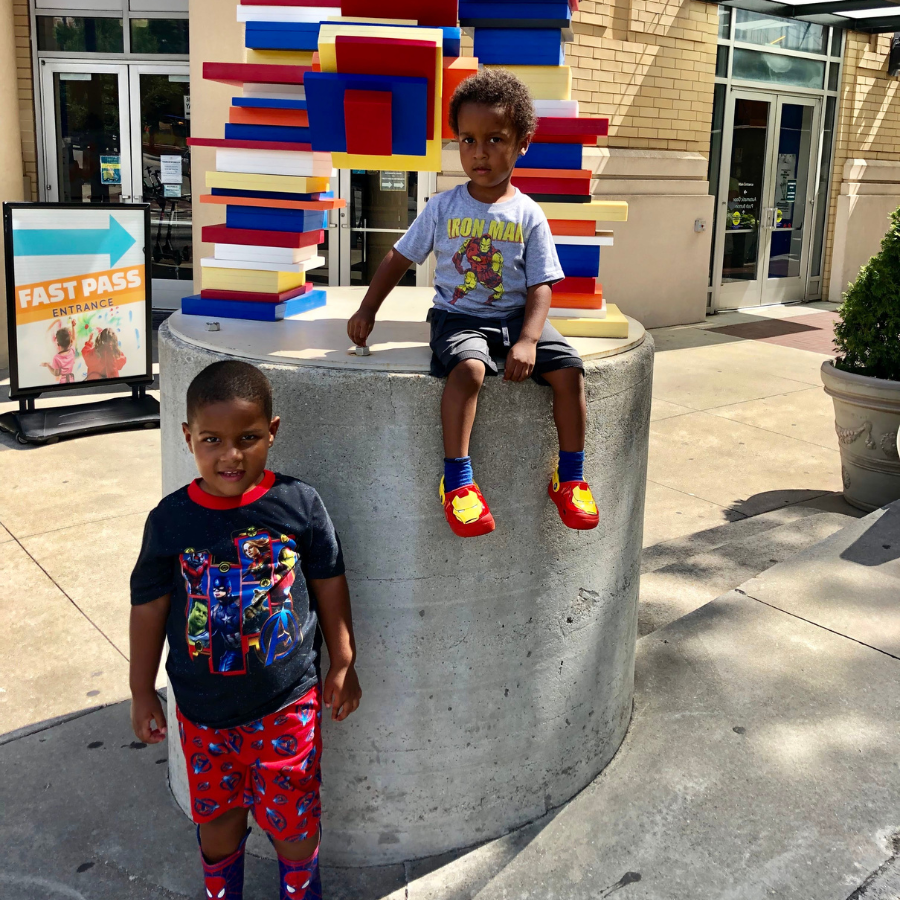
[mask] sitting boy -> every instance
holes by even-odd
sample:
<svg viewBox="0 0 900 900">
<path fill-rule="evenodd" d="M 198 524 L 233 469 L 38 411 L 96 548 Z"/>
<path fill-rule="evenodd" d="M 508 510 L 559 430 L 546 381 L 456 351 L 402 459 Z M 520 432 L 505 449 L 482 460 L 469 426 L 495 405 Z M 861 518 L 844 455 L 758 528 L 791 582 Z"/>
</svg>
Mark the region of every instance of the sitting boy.
<svg viewBox="0 0 900 900">
<path fill-rule="evenodd" d="M 528 89 L 511 72 L 489 68 L 462 82 L 450 103 L 450 124 L 458 138 L 461 161 L 469 182 L 433 197 L 411 227 L 382 261 L 360 306 L 348 323 L 348 335 L 359 347 L 366 344 L 381 304 L 412 263 L 421 264 L 432 251 L 436 254 L 434 307 L 430 313 L 433 376 L 447 376 L 441 407 L 445 461 L 440 493 L 449 527 L 462 538 L 493 532 L 494 519 L 473 477 L 469 448 L 478 395 L 486 374 L 497 375 L 495 356 L 505 359 L 504 381 L 522 382 L 527 378 L 551 387 L 560 448 L 559 463 L 547 489 L 564 523 L 572 529 L 592 529 L 599 523 L 598 511 L 583 475 L 586 409 L 582 359 L 548 321 L 552 284 L 564 278 L 546 217 L 538 205 L 510 184 L 517 158 L 526 153 L 537 123 Z"/>
<path fill-rule="evenodd" d="M 332 718 L 341 722 L 358 707 L 361 693 L 354 666 L 355 650 L 348 591 L 340 543 L 318 492 L 302 481 L 266 470 L 266 460 L 281 421 L 272 415 L 272 390 L 266 375 L 248 363 L 231 360 L 213 363 L 197 375 L 188 388 L 184 433 L 201 477 L 163 499 L 147 518 L 141 552 L 131 578 L 130 671 L 133 728 L 139 740 L 155 744 L 166 737 L 166 718 L 154 687 L 164 642 L 170 645 L 166 667 L 177 704 L 178 736 L 185 756 L 193 819 L 197 822 L 206 898 L 242 900 L 248 809 L 272 841 L 278 855 L 282 900 L 321 900 L 318 860 L 320 804 L 321 706 L 331 709 Z M 330 668 L 323 685 L 319 682 L 319 627 L 329 652 Z"/>
</svg>

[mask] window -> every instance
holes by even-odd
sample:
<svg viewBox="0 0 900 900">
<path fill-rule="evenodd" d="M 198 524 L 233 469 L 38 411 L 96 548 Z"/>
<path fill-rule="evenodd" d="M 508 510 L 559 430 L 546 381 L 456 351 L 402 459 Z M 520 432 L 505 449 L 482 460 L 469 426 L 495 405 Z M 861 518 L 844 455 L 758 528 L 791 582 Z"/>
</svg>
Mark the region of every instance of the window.
<svg viewBox="0 0 900 900">
<path fill-rule="evenodd" d="M 821 90 L 824 85 L 825 63 L 815 60 L 739 48 L 735 48 L 733 62 L 733 78 L 747 81 L 773 83 L 782 86 L 790 85 Z"/>
<path fill-rule="evenodd" d="M 788 19 L 769 17 L 758 13 L 738 9 L 736 13 L 734 33 L 734 41 L 809 53 L 825 54 L 827 29 L 820 25 Z"/>
<path fill-rule="evenodd" d="M 121 18 L 104 17 L 37 16 L 37 50 L 65 52 L 124 53 L 123 34 L 123 23 Z"/>
<path fill-rule="evenodd" d="M 159 54 L 176 55 L 189 53 L 189 23 L 187 19 L 168 19 L 164 18 L 144 19 L 136 18 L 130 20 L 131 36 L 131 52 L 141 54 Z"/>
</svg>

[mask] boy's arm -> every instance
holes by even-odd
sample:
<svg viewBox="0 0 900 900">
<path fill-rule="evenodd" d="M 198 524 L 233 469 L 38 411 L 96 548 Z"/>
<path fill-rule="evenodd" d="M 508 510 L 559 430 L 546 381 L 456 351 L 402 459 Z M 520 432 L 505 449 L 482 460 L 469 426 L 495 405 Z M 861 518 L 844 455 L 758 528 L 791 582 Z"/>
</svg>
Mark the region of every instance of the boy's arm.
<svg viewBox="0 0 900 900">
<path fill-rule="evenodd" d="M 164 740 L 167 732 L 166 719 L 155 685 L 166 634 L 166 623 L 170 606 L 170 595 L 166 594 L 151 602 L 132 606 L 130 620 L 130 687 L 132 695 L 132 725 L 135 735 L 143 742 L 153 744 Z M 155 718 L 156 728 L 152 729 L 150 723 Z"/>
<path fill-rule="evenodd" d="M 351 340 L 359 346 L 365 346 L 368 337 L 373 329 L 376 315 L 382 304 L 391 291 L 395 288 L 413 262 L 392 248 L 385 257 L 376 272 L 364 297 L 359 309 L 348 321 L 347 332 Z"/>
<path fill-rule="evenodd" d="M 542 283 L 528 288 L 522 330 L 518 341 L 510 350 L 506 358 L 504 376 L 505 381 L 522 382 L 533 373 L 536 357 L 536 346 L 544 327 L 550 309 L 552 294 L 550 283 Z"/>
<path fill-rule="evenodd" d="M 323 699 L 325 707 L 332 709 L 332 719 L 341 721 L 358 708 L 362 693 L 355 670 L 356 648 L 353 632 L 349 590 L 345 575 L 341 575 L 330 578 L 309 579 L 309 584 L 317 599 L 319 621 L 329 654 L 330 668 L 324 682 Z"/>
</svg>

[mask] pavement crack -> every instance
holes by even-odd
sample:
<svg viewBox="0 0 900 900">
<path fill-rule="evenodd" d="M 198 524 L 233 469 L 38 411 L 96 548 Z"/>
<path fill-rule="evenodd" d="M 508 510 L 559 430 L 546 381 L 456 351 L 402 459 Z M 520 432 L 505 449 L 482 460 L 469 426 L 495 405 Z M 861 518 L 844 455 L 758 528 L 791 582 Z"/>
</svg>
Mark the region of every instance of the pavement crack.
<svg viewBox="0 0 900 900">
<path fill-rule="evenodd" d="M 22 543 L 19 538 L 13 535 L 13 540 L 21 549 L 44 574 L 50 581 L 74 607 L 98 632 L 108 644 L 112 647 L 115 652 L 128 662 L 128 656 L 122 652 L 97 624 L 62 586 L 57 581 L 48 571 Z"/>
<path fill-rule="evenodd" d="M 740 588 L 734 588 L 735 592 L 779 612 L 843 638 L 880 653 L 896 660 L 900 661 L 900 657 L 887 651 L 835 630 L 809 619 L 762 600 L 753 596 Z"/>
<path fill-rule="evenodd" d="M 870 874 L 860 886 L 849 896 L 846 900 L 887 900 L 891 897 L 900 896 L 900 862 L 900 831 L 892 836 L 892 844 L 893 854 L 880 867 Z"/>
</svg>

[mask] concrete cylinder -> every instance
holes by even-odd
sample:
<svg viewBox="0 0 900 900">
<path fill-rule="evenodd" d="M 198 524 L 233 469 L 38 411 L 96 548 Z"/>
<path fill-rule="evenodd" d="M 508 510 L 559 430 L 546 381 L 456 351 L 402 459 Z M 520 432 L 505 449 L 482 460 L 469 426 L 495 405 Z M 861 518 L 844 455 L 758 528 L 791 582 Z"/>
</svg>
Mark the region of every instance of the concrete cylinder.
<svg viewBox="0 0 900 900">
<path fill-rule="evenodd" d="M 340 368 L 253 358 L 272 382 L 281 429 L 270 457 L 270 468 L 305 479 L 319 490 L 342 537 L 351 592 L 364 698 L 359 711 L 342 724 L 325 721 L 323 765 L 323 858 L 331 865 L 366 866 L 428 856 L 498 836 L 566 802 L 604 769 L 625 736 L 631 710 L 653 352 L 652 339 L 641 335 L 628 350 L 586 364 L 588 417 L 586 473 L 600 508 L 600 526 L 587 533 L 564 528 L 545 490 L 558 450 L 549 389 L 488 378 L 481 396 L 471 450 L 477 479 L 498 522 L 495 533 L 478 539 L 460 540 L 447 527 L 437 493 L 443 455 L 438 405 L 444 384 L 426 374 L 427 346 L 415 371 L 374 370 L 342 359 Z M 181 433 L 187 384 L 207 364 L 228 355 L 213 349 L 222 332 L 186 341 L 186 319 L 177 314 L 159 330 L 164 491 L 169 493 L 197 475 Z M 170 742 L 171 784 L 181 806 L 187 809 L 187 786 L 178 741 Z M 248 357 L 250 341 L 235 336 L 228 345 Z"/>
</svg>

